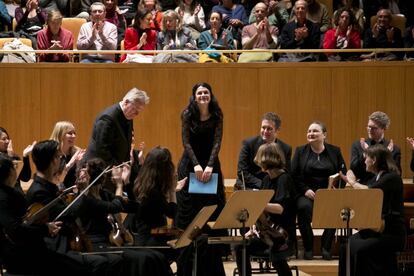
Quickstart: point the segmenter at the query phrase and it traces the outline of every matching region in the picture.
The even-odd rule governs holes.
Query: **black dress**
[[[363,276],[399,275],[396,259],[396,252],[403,250],[406,237],[406,231],[404,223],[403,184],[401,177],[398,174],[389,172],[381,174],[379,178],[375,176],[368,184],[368,188],[374,188],[381,189],[384,195],[383,199],[382,216],[385,222],[384,232],[380,233],[369,229],[362,230],[350,237],[351,275]],[[339,276],[346,275],[346,253],[345,246],[342,246],[340,251],[339,270]]]
[[[48,235],[48,229],[46,225],[24,225],[21,218],[26,214],[27,206],[24,196],[13,188],[1,185],[0,190],[0,253],[1,261],[9,273],[20,274],[53,275],[89,275],[90,273],[83,265],[64,255],[47,249],[43,238]]]
[[[177,195],[177,213],[175,221],[175,225],[181,229],[185,229],[204,206],[215,205],[219,205],[209,220],[215,220],[225,205],[225,199],[223,179],[220,163],[218,156],[221,144],[223,129],[223,119],[211,116],[208,120],[204,121],[193,122],[190,117],[189,111],[185,110],[182,115],[182,136],[184,151],[178,166],[178,179],[182,179],[189,176],[190,172],[194,172],[194,166],[199,165],[204,169],[207,165],[213,167],[213,172],[218,174],[217,194],[192,194],[188,192],[188,183]],[[205,238],[199,242],[198,253],[199,258],[198,262],[197,275],[225,275],[225,273],[221,258],[224,253],[222,246],[208,246]],[[178,275],[192,275],[193,249],[191,245],[182,251],[177,261],[177,267]],[[227,231],[203,229],[211,236],[220,236],[225,235]]]
[[[208,120],[195,123],[191,121],[188,110],[185,110],[182,116],[182,138],[184,147],[184,151],[178,166],[178,179],[182,179],[189,176],[189,172],[194,172],[194,166],[199,165],[204,169],[207,165],[213,167],[213,173],[218,173],[218,181],[217,194],[213,195],[197,194],[189,194],[187,184],[181,191],[177,193],[177,202],[178,206],[177,215],[175,223],[180,229],[185,229],[200,210],[205,206],[217,204],[218,206],[211,219],[214,220],[221,211],[225,203],[224,186],[220,163],[218,156],[221,144],[223,129],[223,120],[210,117]]]

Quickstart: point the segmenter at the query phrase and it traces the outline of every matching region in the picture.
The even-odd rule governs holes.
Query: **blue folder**
[[[202,182],[196,179],[195,173],[190,173],[189,188],[189,193],[204,194],[217,194],[218,177],[218,173],[212,173],[210,180],[207,182]]]

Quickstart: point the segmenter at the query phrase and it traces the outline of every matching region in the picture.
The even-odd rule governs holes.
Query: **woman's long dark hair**
[[[393,160],[391,152],[383,145],[381,144],[376,144],[376,145],[369,147],[366,152],[366,155],[373,159],[375,159],[375,167],[377,171],[393,172],[398,174],[400,173],[398,168],[394,160]]]
[[[214,95],[211,86],[207,83],[201,82],[194,85],[192,90],[192,94],[189,100],[189,104],[185,109],[182,114],[182,116],[189,116],[189,118],[192,123],[192,128],[198,126],[200,122],[200,112],[199,108],[195,99],[195,93],[199,87],[203,87],[208,89],[210,93],[210,101],[208,109],[212,119],[219,120],[223,119],[223,114],[217,100]]]
[[[141,201],[147,199],[153,190],[158,190],[162,194],[166,196],[171,189],[174,184],[175,178],[175,167],[173,163],[170,151],[166,148],[158,146],[151,150],[147,155],[144,162],[142,167],[139,172],[138,178],[135,180],[133,191],[136,196],[138,201]]]
[[[140,20],[142,20],[144,19],[146,15],[150,13],[151,12],[146,9],[138,8],[134,17],[134,21],[132,27],[139,31],[140,27]]]

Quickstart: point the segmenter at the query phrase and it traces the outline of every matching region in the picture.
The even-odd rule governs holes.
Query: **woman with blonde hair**
[[[63,16],[60,12],[56,10],[48,11],[47,23],[47,27],[38,32],[37,37],[39,50],[73,50],[73,35],[70,31],[65,29],[61,27],[62,23]],[[42,54],[38,57],[40,62],[69,62],[71,57],[70,54]]]
[[[185,49],[197,49],[196,44],[191,35],[191,31],[182,25],[182,20],[176,11],[172,10],[168,10],[163,13],[161,32],[158,33],[157,38],[157,49],[160,50]]]
[[[65,187],[70,187],[75,184],[76,176],[76,166],[73,165],[77,164],[82,158],[85,150],[80,148],[75,145],[76,137],[76,130],[72,122],[66,121],[60,121],[56,123],[51,135],[50,139],[58,142],[60,146],[61,153],[63,154],[62,164],[61,169],[62,169],[62,173],[59,178],[60,182],[64,184]]]

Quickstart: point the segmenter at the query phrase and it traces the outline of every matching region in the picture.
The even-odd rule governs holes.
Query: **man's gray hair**
[[[149,103],[150,99],[145,91],[139,89],[135,87],[133,88],[127,92],[123,99],[123,101],[136,102],[138,101],[139,102],[147,104]]]
[[[374,121],[377,125],[383,129],[387,129],[390,125],[391,122],[389,117],[386,113],[379,111],[374,111],[368,118],[368,119]]]

